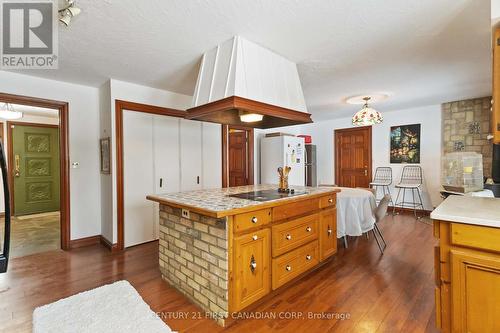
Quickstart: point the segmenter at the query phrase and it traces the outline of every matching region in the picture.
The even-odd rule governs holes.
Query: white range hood
[[[239,125],[244,124],[251,127],[268,128],[311,122],[310,115],[307,110],[297,70],[296,64],[273,52],[241,37],[235,37],[219,45],[203,55],[191,108],[188,111],[188,118],[227,124]],[[262,120],[258,121],[259,117],[247,117],[254,122],[242,123],[241,119],[249,114],[263,116]]]

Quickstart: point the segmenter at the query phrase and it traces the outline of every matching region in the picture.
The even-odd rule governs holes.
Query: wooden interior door
[[[19,124],[11,124],[12,133],[11,140],[13,168],[13,180],[14,215],[18,216],[38,213],[58,211],[60,209],[59,150],[59,130],[58,126],[37,124],[23,125]]]
[[[228,161],[229,183],[229,187],[248,185],[248,133],[246,130],[230,129],[228,136],[228,154],[229,156]]]
[[[371,159],[372,153],[372,135],[371,126],[366,127],[354,128],[335,130],[335,181],[338,186],[349,187],[368,187],[372,177],[372,163]]]

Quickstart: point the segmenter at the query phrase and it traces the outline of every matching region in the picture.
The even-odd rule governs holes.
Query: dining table
[[[376,200],[374,195],[370,190],[357,188],[338,187],[342,190],[337,195],[337,238],[341,238],[345,236],[360,236],[374,228],[375,220],[373,212],[376,207]]]

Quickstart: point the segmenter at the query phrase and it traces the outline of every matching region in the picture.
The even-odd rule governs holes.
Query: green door
[[[15,124],[12,128],[13,163],[14,185],[14,214],[17,216],[38,213],[58,211],[60,206],[59,165],[59,129],[54,127],[28,126]]]

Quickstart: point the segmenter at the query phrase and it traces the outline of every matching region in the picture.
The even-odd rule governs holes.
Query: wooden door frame
[[[248,185],[254,185],[254,128],[235,125],[224,125],[223,123],[222,128],[222,187],[225,188],[229,186],[229,170],[228,166],[229,158],[229,130],[231,129],[244,130],[248,132],[247,166],[248,172]]]
[[[67,102],[4,93],[0,93],[0,102],[55,109],[58,110],[59,118],[59,149],[60,171],[60,219],[61,249],[66,250],[70,250],[70,231],[71,227],[70,204],[70,170],[69,147],[69,103]],[[12,194],[13,192],[12,172],[11,163],[8,163],[9,175],[9,187]],[[9,133],[9,126],[7,121],[7,130]],[[9,140],[9,145],[13,141]],[[11,206],[13,201],[11,198]]]
[[[334,183],[340,186],[338,181],[340,178],[340,172],[339,163],[336,162],[340,160],[340,153],[338,147],[338,141],[337,139],[339,134],[345,133],[351,131],[364,130],[368,129],[368,157],[369,161],[368,166],[368,174],[367,176],[371,182],[372,176],[372,148],[373,150],[372,143],[372,126],[364,126],[360,127],[355,127],[339,129],[334,129],[334,171],[335,179]]]
[[[116,187],[117,193],[116,197],[117,207],[117,241],[116,248],[113,244],[111,249],[120,251],[125,249],[124,240],[124,177],[123,166],[124,162],[123,139],[123,114],[124,110],[132,111],[151,114],[183,118],[185,118],[186,112],[181,110],[150,105],[115,99],[115,129],[116,151]]]
[[[14,215],[15,209],[15,204],[14,181],[14,174],[13,167],[14,163],[13,146],[13,130],[12,126],[25,126],[47,128],[59,128],[59,125],[47,124],[36,123],[16,121],[7,121],[7,131],[8,143],[7,141],[8,149],[7,159],[8,161],[8,171],[9,181],[10,197],[11,199],[10,204],[11,214]]]

